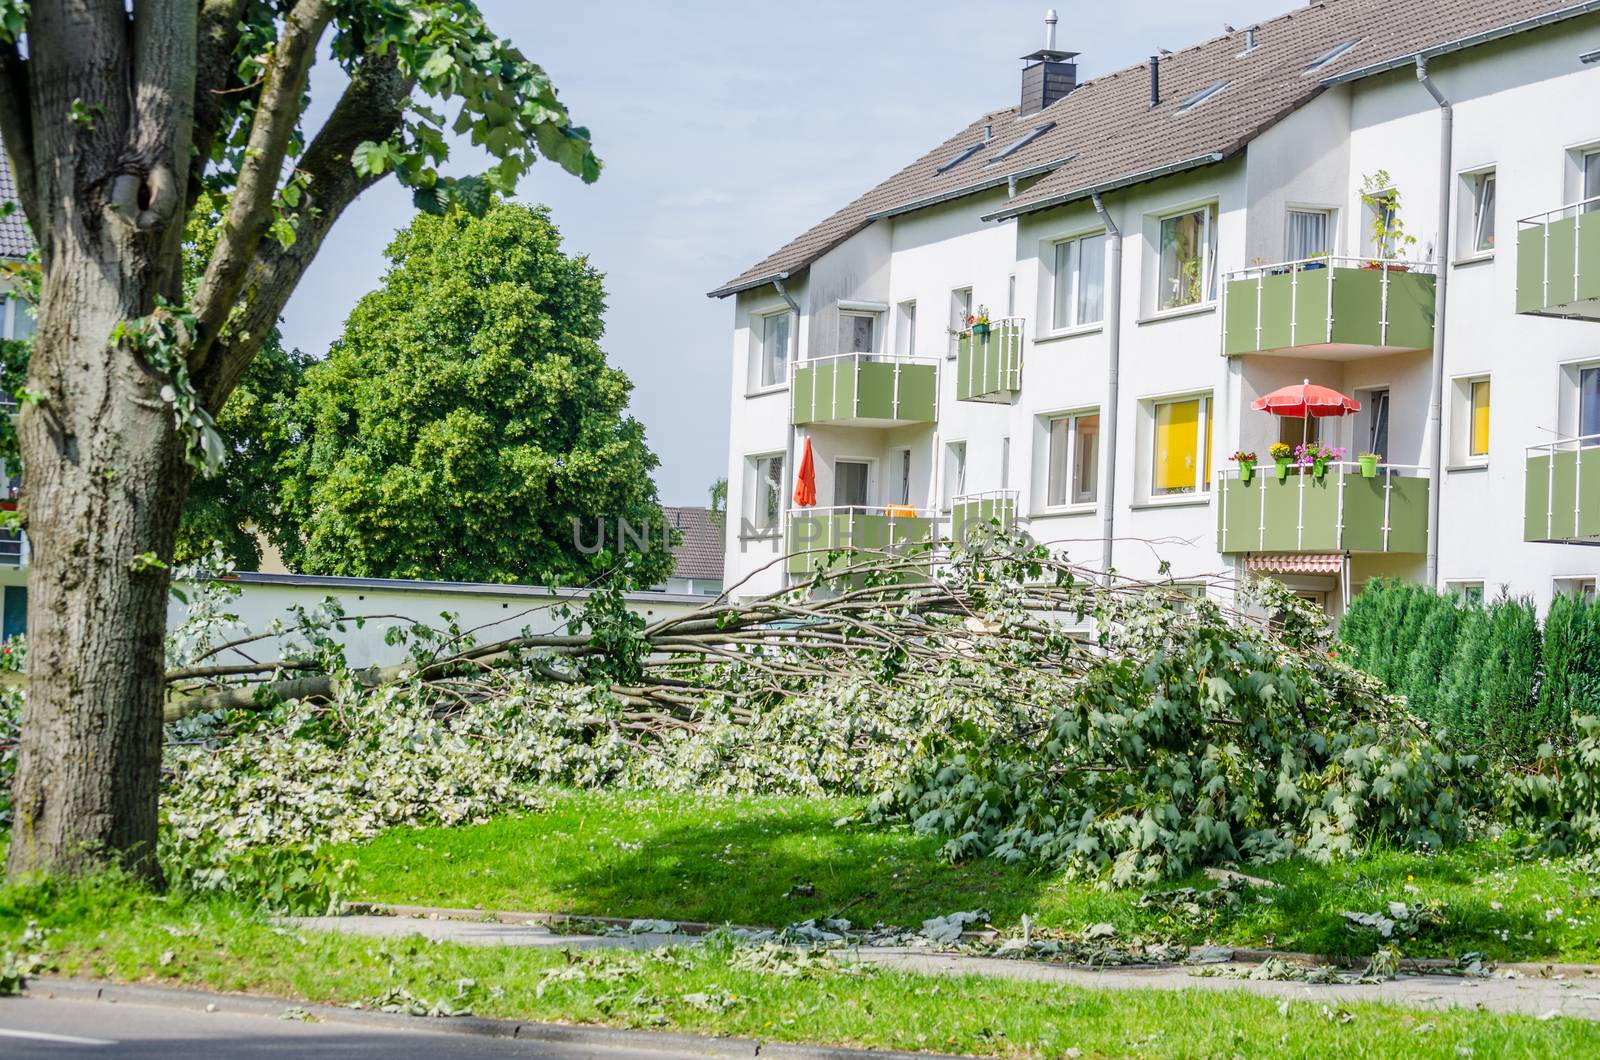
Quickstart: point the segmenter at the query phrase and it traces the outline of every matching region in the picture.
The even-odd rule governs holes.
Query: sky
[[[490,25],[548,71],[576,123],[589,128],[606,169],[588,186],[545,161],[524,177],[517,199],[549,205],[569,253],[585,254],[604,274],[608,300],[604,349],[636,384],[631,405],[661,463],[655,478],[664,504],[705,504],[710,486],[727,472],[733,303],[705,295],[986,111],[1016,103],[1022,55],[1043,46],[1044,3],[1037,0],[810,0],[789,4],[699,0],[590,0],[561,4],[524,0],[478,0]],[[1080,80],[1141,62],[1159,48],[1177,49],[1292,9],[1291,0],[1125,0],[1112,4],[1058,4],[1058,48],[1079,51]],[[388,179],[367,192],[341,218],[284,312],[285,341],[315,356],[324,356],[356,301],[382,279],[384,246],[413,216],[409,193]],[[312,125],[330,108],[338,85],[338,70],[322,62],[312,75]],[[475,152],[455,150],[448,172],[471,173]]]

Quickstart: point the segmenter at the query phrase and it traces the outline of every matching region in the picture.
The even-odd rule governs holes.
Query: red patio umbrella
[[[1302,442],[1307,442],[1309,418],[1341,417],[1359,411],[1362,407],[1360,402],[1330,388],[1311,384],[1306,380],[1300,384],[1283,387],[1253,401],[1252,409],[1271,413],[1286,418],[1301,418],[1303,422]]]
[[[813,451],[810,437],[805,440],[805,447],[798,471],[797,482],[793,496],[794,503],[800,507],[814,506],[817,500]]]

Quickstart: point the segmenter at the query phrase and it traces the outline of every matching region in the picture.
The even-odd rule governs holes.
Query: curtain
[[[1288,261],[1300,261],[1329,252],[1328,227],[1329,216],[1325,211],[1289,210],[1286,254]]]
[[[1069,417],[1050,420],[1049,453],[1047,475],[1046,505],[1051,506],[1061,506],[1067,503],[1069,440],[1069,433],[1072,422]]]
[[[1103,320],[1104,314],[1103,301],[1104,295],[1105,235],[1096,235],[1080,240],[1080,273],[1078,290],[1076,323],[1081,325]]]
[[[1488,449],[1489,416],[1490,408],[1490,383],[1486,379],[1471,383],[1471,414],[1469,455],[1476,456],[1487,455]]]
[[[1056,244],[1052,318],[1052,328],[1058,330],[1073,326],[1075,322],[1072,318],[1072,298],[1074,275],[1078,269],[1079,241],[1068,241]]]
[[[1099,415],[1078,416],[1075,422],[1074,453],[1074,484],[1072,499],[1074,503],[1090,503],[1096,500],[1097,490]]]
[[[1199,437],[1200,399],[1158,404],[1155,408],[1155,442],[1153,454],[1153,491],[1158,494],[1193,492],[1196,479],[1196,463],[1200,456]]]
[[[762,355],[761,386],[780,385],[786,381],[789,340],[790,313],[780,313],[762,317]]]
[[[1588,439],[1584,444],[1588,446],[1600,445],[1600,437],[1589,436],[1600,436],[1600,368],[1586,368],[1581,370],[1579,387],[1580,395],[1578,436]]]

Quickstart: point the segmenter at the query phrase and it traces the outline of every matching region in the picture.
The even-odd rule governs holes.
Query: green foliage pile
[[[662,519],[651,474],[659,461],[646,445],[643,426],[626,412],[632,385],[624,373],[608,365],[600,343],[605,302],[600,275],[584,257],[566,254],[547,209],[494,201],[479,218],[458,207],[439,215],[419,214],[386,249],[392,264],[380,288],[361,298],[326,360],[308,369],[294,409],[298,442],[281,463],[279,501],[300,534],[283,549],[290,568],[310,573],[495,582],[584,584],[615,563],[617,519],[658,528],[652,537],[659,545]],[[672,568],[671,554],[658,546],[638,559],[641,584],[662,581]],[[588,556],[575,544],[574,517],[586,547],[595,543],[602,520],[608,527],[610,548]]]

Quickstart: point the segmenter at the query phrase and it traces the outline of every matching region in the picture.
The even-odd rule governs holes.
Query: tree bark
[[[20,416],[19,436],[26,476],[23,520],[33,546],[29,590],[29,679],[13,791],[14,816],[7,868],[12,877],[41,872],[79,874],[115,864],[159,882],[156,848],[168,572],[158,559],[170,558],[190,474],[159,375],[111,335],[118,324],[150,315],[158,297],[181,302],[182,192],[187,182],[195,58],[193,0],[156,0],[142,5],[131,28],[123,4],[37,0],[29,17],[29,134],[30,180],[19,183],[41,242],[42,290],[28,388],[40,398]]]

